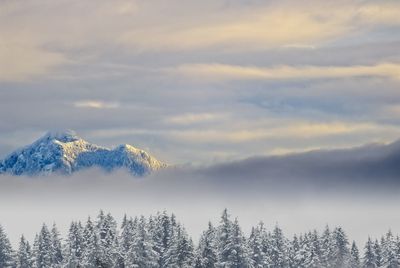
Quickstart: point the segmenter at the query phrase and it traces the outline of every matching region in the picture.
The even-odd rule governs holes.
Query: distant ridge
[[[63,131],[49,132],[30,145],[17,150],[7,156],[4,160],[0,161],[0,173],[7,173],[15,175],[27,175],[32,176],[52,173],[71,174],[76,171],[92,167],[98,167],[104,170],[109,171],[121,168],[125,168],[131,173],[136,176],[142,176],[166,167],[166,164],[149,155],[147,152],[127,144],[119,146],[113,149],[102,147],[88,142],[84,140],[71,130]]]

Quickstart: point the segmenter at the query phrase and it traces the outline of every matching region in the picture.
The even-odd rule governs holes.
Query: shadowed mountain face
[[[50,132],[30,145],[16,151],[12,153],[0,163],[0,173],[9,173],[15,175],[35,175],[46,174],[56,172],[63,174],[70,174],[81,169],[93,167],[98,167],[107,171],[111,171],[118,168],[126,168],[134,175],[142,176],[159,169],[163,168],[167,165],[159,161],[144,151],[129,145],[121,145],[114,149],[110,149],[92,144],[79,137],[72,131],[57,133]]]

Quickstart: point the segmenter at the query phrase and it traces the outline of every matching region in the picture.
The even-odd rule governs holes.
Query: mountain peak
[[[10,173],[14,175],[35,175],[46,174],[54,172],[65,174],[70,174],[76,171],[92,167],[99,167],[107,171],[111,171],[120,168],[124,168],[130,171],[134,175],[142,176],[162,168],[166,167],[166,165],[142,150],[127,144],[121,145],[114,149],[110,149],[92,144],[84,140],[77,135],[75,131],[69,130],[64,131],[49,131],[42,137],[30,145],[15,151],[2,161],[0,161],[0,173]]]
[[[136,152],[143,151],[131,145],[127,144],[123,144],[121,145],[120,145],[115,149],[118,150],[130,152]]]
[[[64,143],[71,142],[81,139],[76,133],[75,131],[68,129],[66,130],[57,130],[49,131],[40,139],[38,140],[56,140]]]

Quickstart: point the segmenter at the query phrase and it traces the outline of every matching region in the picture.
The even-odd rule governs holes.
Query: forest
[[[379,239],[366,238],[367,241],[360,250],[354,241],[350,242],[343,228],[337,227],[330,229],[327,225],[322,233],[312,230],[289,238],[285,236],[281,228],[277,225],[268,231],[262,222],[253,227],[247,237],[242,231],[237,218],[232,219],[225,208],[217,225],[209,224],[196,243],[189,235],[182,224],[177,220],[174,214],[169,214],[165,211],[149,217],[129,217],[125,215],[119,226],[112,215],[100,211],[96,219],[89,218],[84,222],[72,222],[65,237],[61,236],[55,224],[49,228],[44,223],[31,244],[22,234],[17,249],[12,247],[5,230],[0,225],[0,267],[37,268],[50,268],[66,267],[70,268],[87,267],[122,268],[126,267],[173,268],[184,267],[207,268],[217,267],[234,268],[266,267],[270,268],[315,268],[319,267],[330,268],[355,268],[400,267],[400,237],[394,235],[390,230]]]

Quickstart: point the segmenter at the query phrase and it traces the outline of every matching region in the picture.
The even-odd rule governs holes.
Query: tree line
[[[183,267],[206,268],[222,267],[229,268],[259,268],[263,267],[274,268],[376,268],[380,267],[391,268],[400,267],[400,238],[389,231],[379,240],[368,239],[361,253],[354,241],[350,243],[344,230],[340,226],[331,230],[328,225],[323,232],[311,231],[290,238],[286,237],[278,225],[271,230],[267,230],[262,222],[253,228],[247,238],[243,233],[237,219],[232,220],[225,208],[218,225],[209,224],[196,245],[176,217],[163,212],[147,218],[143,216],[132,218],[124,217],[120,227],[112,216],[101,211],[95,220],[89,219],[84,223],[72,221],[67,235],[63,240],[55,224],[50,228],[44,224],[32,244],[22,235],[17,249],[13,249],[5,232],[0,225],[0,268],[53,268],[64,267],[73,268],[84,267],[123,268],[127,267],[152,268],[177,268]]]

